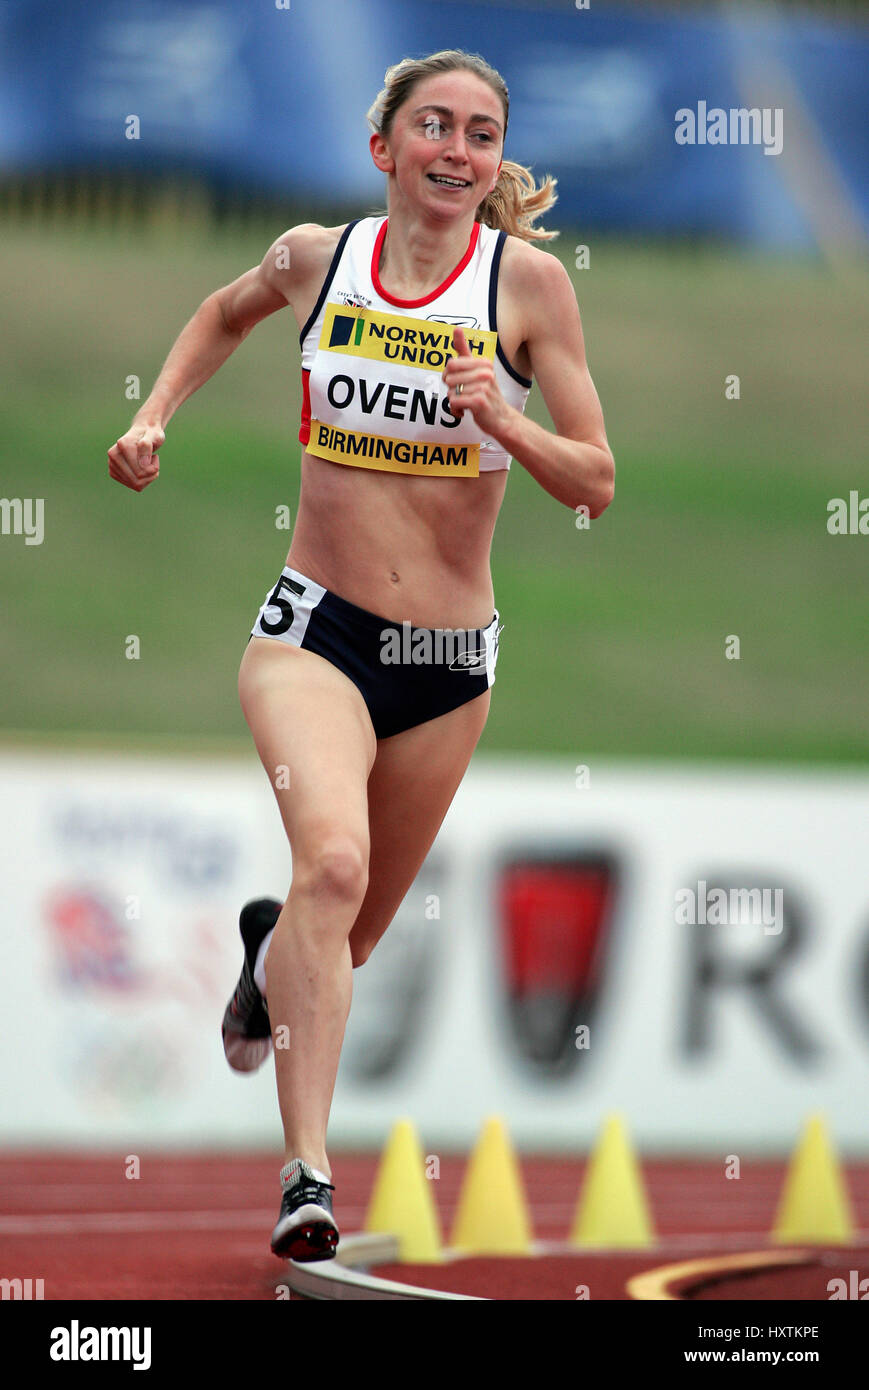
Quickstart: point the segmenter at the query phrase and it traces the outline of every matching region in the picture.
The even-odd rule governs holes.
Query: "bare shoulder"
[[[271,273],[272,282],[284,295],[288,302],[292,303],[294,292],[305,288],[312,278],[322,280],[327,272],[341,235],[347,224],[328,227],[313,223],[303,223],[288,229],[271,245],[264,261]]]
[[[551,308],[551,300],[564,294],[567,287],[573,296],[572,282],[560,259],[553,253],[513,235],[508,235],[505,241],[501,265],[502,283],[511,296],[536,298],[541,296],[544,303],[537,305],[542,309]]]
[[[532,353],[541,340],[563,331],[567,324],[572,332],[579,321],[578,306],[570,277],[557,256],[514,235],[507,235],[499,272],[499,330],[507,356],[518,372],[527,377],[536,376]]]
[[[301,326],[317,298],[343,228],[339,227],[323,227],[316,224],[301,224],[284,233],[272,243],[261,262],[215,292],[226,328],[244,338],[262,319],[290,305]]]

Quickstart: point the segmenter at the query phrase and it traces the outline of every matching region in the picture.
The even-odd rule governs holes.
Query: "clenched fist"
[[[165,432],[160,424],[135,423],[107,452],[110,477],[139,493],[159,475],[159,457],[157,452],[165,440]]]

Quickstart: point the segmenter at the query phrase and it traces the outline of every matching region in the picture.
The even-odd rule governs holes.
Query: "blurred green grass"
[[[869,751],[866,713],[869,537],[828,535],[826,502],[855,488],[869,496],[863,439],[869,270],[744,256],[727,247],[658,246],[594,240],[589,270],[574,267],[574,233],[548,244],[570,269],[617,467],[616,501],[587,532],[514,461],[492,549],[495,594],[504,625],[495,691],[481,749],[567,754],[578,763],[593,755],[849,762],[864,759]],[[108,479],[105,452],[137,409],[124,395],[127,375],[138,374],[144,399],[176,335],[206,294],[259,261],[281,226],[266,224],[227,235],[178,233],[173,237],[56,227],[6,226],[0,273],[6,330],[0,337],[2,496],[45,498],[45,542],[28,547],[21,536],[0,536],[2,680],[0,710],[4,740],[80,735],[126,742],[144,734],[170,746],[253,747],[237,701],[236,671],[257,609],[284,560],[290,534],[275,527],[275,507],[298,501],[300,380],[297,328],[289,311],[267,319],[169,424],[158,483],[138,496]],[[133,632],[141,639],[141,660],[126,661],[123,641]],[[551,429],[538,387],[527,414]],[[725,659],[725,638],[740,636],[741,660]],[[739,375],[740,400],[725,400],[724,380]]]

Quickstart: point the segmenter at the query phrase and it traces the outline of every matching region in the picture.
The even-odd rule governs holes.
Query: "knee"
[[[323,838],[316,848],[305,854],[301,862],[293,871],[294,886],[316,898],[326,897],[333,900],[360,905],[365,896],[368,882],[368,849],[351,835],[332,835]]]

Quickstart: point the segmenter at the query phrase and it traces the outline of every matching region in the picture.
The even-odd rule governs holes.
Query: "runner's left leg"
[[[348,938],[354,968],[364,963],[394,917],[426,857],[466,771],[487,719],[491,698],[491,688],[460,707],[399,734],[378,741],[376,757],[368,781],[369,871],[367,891]]]

